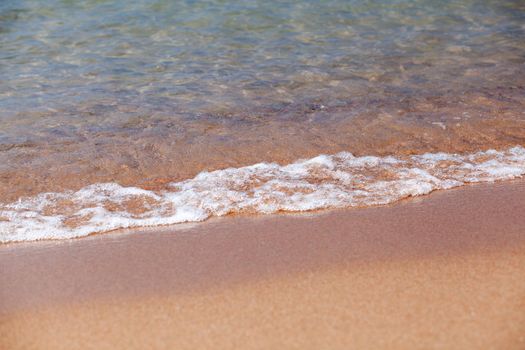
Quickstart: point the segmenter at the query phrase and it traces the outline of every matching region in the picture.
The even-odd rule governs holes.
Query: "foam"
[[[133,187],[124,187],[114,183],[102,183],[90,185],[75,192],[46,193],[7,204],[0,204],[0,242],[29,241],[45,239],[62,239],[85,236],[94,233],[124,228],[153,226],[202,221],[210,217],[238,213],[259,213],[268,214],[284,211],[299,211],[388,204],[407,197],[425,195],[435,190],[451,188],[474,182],[486,182],[516,178],[525,174],[525,148],[519,146],[503,151],[490,150],[466,155],[439,153],[429,153],[407,157],[378,157],[374,156],[356,157],[346,151],[333,155],[322,155],[283,166],[273,163],[262,163],[240,168],[231,168],[210,172],[202,172],[192,179],[170,184],[168,191],[155,192]]]

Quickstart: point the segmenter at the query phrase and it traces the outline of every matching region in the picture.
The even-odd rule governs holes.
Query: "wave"
[[[469,154],[428,153],[419,155],[400,157],[355,156],[345,151],[334,155],[323,155],[285,165],[273,163],[262,163],[239,168],[231,168],[209,172],[202,172],[192,179],[171,183],[168,190],[155,192],[135,187],[124,187],[114,183],[101,183],[90,185],[79,190],[59,193],[43,193],[33,197],[22,198],[14,203],[0,204],[0,243],[49,239],[65,239],[124,228],[154,226],[203,221],[209,217],[240,213],[256,213],[269,214],[283,211],[294,212],[333,208],[383,205],[411,196],[423,195],[439,189],[448,189],[475,182],[488,182],[519,177],[525,174],[525,148],[518,146],[504,151],[491,150]]]

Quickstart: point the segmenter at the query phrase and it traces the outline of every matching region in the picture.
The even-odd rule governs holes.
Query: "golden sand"
[[[7,349],[150,349],[266,349],[270,348],[323,349],[523,349],[525,345],[525,282],[524,275],[525,257],[523,244],[520,253],[509,251],[492,254],[474,254],[392,263],[370,264],[305,273],[282,278],[264,279],[256,282],[237,284],[227,288],[192,294],[136,299],[118,299],[113,302],[89,302],[73,306],[63,306],[42,311],[19,313],[6,320],[1,327],[2,342]]]
[[[140,233],[112,233],[78,240],[7,245],[0,248],[0,281],[2,300],[0,304],[0,343],[4,349],[170,349],[227,348],[260,349],[264,348],[331,349],[524,349],[525,342],[525,182],[518,181],[504,184],[481,185],[443,192],[385,207],[336,211],[306,216],[294,215],[226,218],[164,231],[153,230]]]

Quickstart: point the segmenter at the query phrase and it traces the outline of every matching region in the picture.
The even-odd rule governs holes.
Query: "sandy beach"
[[[180,225],[160,230],[117,232],[80,239],[4,245],[0,247],[0,339],[3,349],[33,349],[254,348],[299,348],[480,349],[522,349],[525,344],[525,181],[475,185],[403,201],[389,206],[294,215],[226,217],[192,225]]]
[[[458,0],[372,1],[346,0],[316,1],[168,1],[126,1],[2,0],[0,12],[0,350],[121,349],[470,349],[525,350],[525,12],[525,1]]]

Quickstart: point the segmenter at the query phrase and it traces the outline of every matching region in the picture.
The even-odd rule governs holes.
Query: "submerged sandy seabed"
[[[199,225],[184,225],[176,229],[101,235],[70,241],[12,244],[0,248],[0,294],[0,339],[5,349],[80,348],[114,349],[171,348],[349,348],[421,348],[472,349],[476,348],[519,349],[525,347],[525,182],[477,185],[434,194],[385,207],[335,211],[319,214],[214,219]]]

